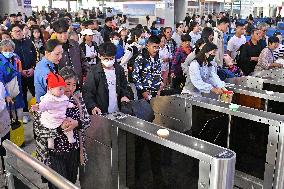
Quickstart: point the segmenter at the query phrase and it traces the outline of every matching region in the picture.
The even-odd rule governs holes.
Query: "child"
[[[74,104],[70,102],[69,103],[69,98],[65,95],[64,95],[66,84],[63,78],[59,75],[57,75],[52,72],[48,74],[47,79],[47,84],[48,90],[46,94],[39,99],[41,100],[38,105],[32,106],[32,110],[42,112],[40,120],[43,126],[49,129],[55,129],[61,126],[66,118],[66,112],[67,108],[74,108]],[[69,143],[73,143],[77,141],[74,138],[73,131],[68,131],[70,132],[65,132],[66,137],[67,135],[68,141]],[[49,137],[48,142],[48,148],[53,149],[54,149],[54,139]]]
[[[235,65],[234,66],[234,62],[232,58],[228,55],[224,55],[224,63],[225,63],[223,67],[218,67],[218,72],[217,70],[218,75],[222,81],[226,80],[228,78],[241,77],[243,74],[239,68]]]
[[[160,40],[161,40],[159,52],[159,57],[162,61],[162,67],[161,67],[163,82],[166,87],[169,83],[168,79],[169,71],[169,62],[171,61],[172,57],[171,52],[170,54],[169,49],[166,45],[166,40],[165,36],[160,36]]]

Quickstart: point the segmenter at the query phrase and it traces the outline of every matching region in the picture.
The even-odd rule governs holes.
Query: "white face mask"
[[[119,40],[115,39],[114,38],[113,43],[115,46],[119,45]]]
[[[114,58],[113,60],[103,60],[102,63],[105,67],[109,67],[108,68],[113,66],[115,62]]]

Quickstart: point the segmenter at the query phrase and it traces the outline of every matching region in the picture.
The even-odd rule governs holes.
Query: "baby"
[[[47,128],[50,129],[55,129],[59,127],[65,123],[66,116],[66,112],[67,108],[73,108],[74,104],[70,102],[69,103],[69,98],[65,95],[64,95],[66,84],[63,78],[59,75],[53,73],[49,73],[47,77],[47,86],[48,90],[46,94],[40,98],[40,103],[36,105],[32,106],[32,111],[37,111],[42,112],[40,119],[42,125]],[[68,131],[70,132],[65,132],[66,137],[67,135],[68,141],[69,143],[73,143],[76,142],[75,137],[74,139],[73,131]],[[49,138],[48,141],[48,148],[53,149],[54,149],[54,138]]]

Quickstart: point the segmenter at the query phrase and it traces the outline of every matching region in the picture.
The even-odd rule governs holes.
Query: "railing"
[[[54,185],[60,189],[80,189],[77,187],[65,178],[60,175],[53,170],[24,151],[17,146],[9,140],[5,140],[2,145],[6,149],[7,153],[13,155],[13,158],[16,158],[22,161],[29,167],[31,167],[35,171],[45,178]],[[13,165],[8,161],[10,157],[7,157],[5,161],[6,172],[7,178],[7,184],[9,189],[14,189],[14,176],[16,177],[32,188],[36,187],[31,183],[27,183],[25,179],[25,176],[20,174],[16,169],[14,165]]]

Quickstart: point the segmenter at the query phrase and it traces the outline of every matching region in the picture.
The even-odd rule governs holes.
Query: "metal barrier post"
[[[79,189],[79,188],[65,178],[60,175],[56,172],[41,162],[34,158],[10,141],[9,140],[5,140],[2,145],[6,150],[7,151],[11,153],[16,157],[21,160],[29,166],[31,167],[37,172],[57,187],[61,189]],[[8,172],[7,175],[7,181],[9,189],[14,189],[14,181],[12,173]]]

